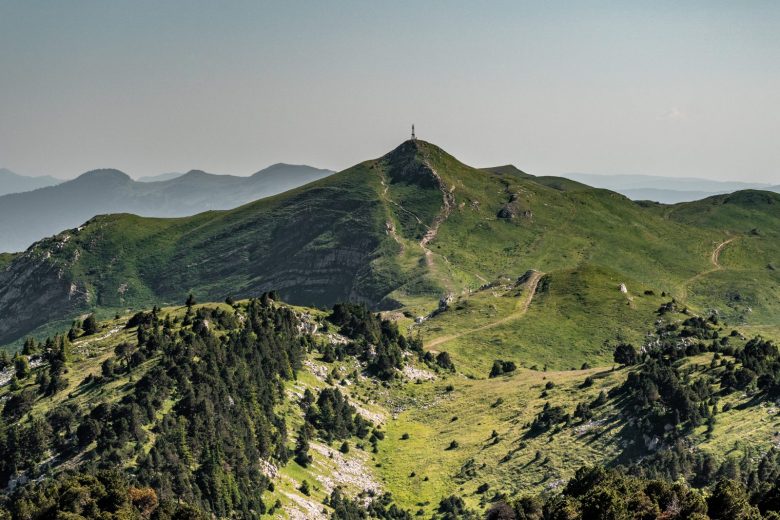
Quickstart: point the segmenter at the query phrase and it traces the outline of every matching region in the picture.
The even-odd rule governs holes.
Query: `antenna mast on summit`
[[[416,139],[414,127],[414,124],[412,124],[411,139],[413,141],[417,140]]]

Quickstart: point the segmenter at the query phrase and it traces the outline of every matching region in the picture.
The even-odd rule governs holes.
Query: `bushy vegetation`
[[[392,495],[386,494],[373,498],[362,496],[357,498],[362,500],[353,500],[346,495],[341,488],[336,487],[325,502],[334,510],[330,517],[334,520],[356,520],[371,519],[394,520],[412,520],[413,516],[410,512],[399,508],[393,502]]]
[[[192,506],[177,500],[168,500],[160,501],[153,488],[132,486],[125,475],[117,471],[100,470],[91,474],[79,473],[70,474],[60,479],[48,479],[37,485],[23,488],[14,494],[8,502],[4,518],[20,519],[41,519],[130,520],[150,519],[155,520],[206,520],[209,516]]]
[[[408,339],[400,334],[396,323],[382,318],[377,314],[370,312],[364,305],[348,304],[336,304],[328,318],[330,322],[340,327],[341,333],[353,341],[349,344],[336,346],[329,344],[323,347],[323,357],[325,361],[343,360],[346,355],[355,356],[366,364],[368,373],[381,379],[388,380],[395,378],[404,363],[404,351],[413,351],[422,355],[422,342],[418,339]]]
[[[708,502],[704,494],[683,484],[628,476],[618,471],[599,468],[580,468],[561,493],[544,496],[507,497],[497,502],[488,510],[486,518],[493,520],[508,520],[538,518],[592,519],[697,518],[703,520],[709,518],[758,518],[756,508],[749,504],[744,489],[727,481],[717,486]]]
[[[517,369],[516,365],[513,361],[495,360],[488,377],[492,378],[497,377],[501,375],[512,373]]]

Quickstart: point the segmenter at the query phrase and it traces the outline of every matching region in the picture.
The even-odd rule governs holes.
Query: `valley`
[[[170,354],[148,350],[174,331],[184,339],[190,329],[206,339],[210,331],[228,338],[255,306],[295,317],[291,323],[306,346],[293,377],[285,382],[274,413],[284,420],[288,448],[293,452],[309,420],[305,403],[327,389],[341,392],[354,408],[378,433],[370,439],[349,433],[343,442],[321,432],[309,440],[309,463],[262,457],[259,469],[270,480],[263,498],[270,518],[329,518],[334,490],[352,497],[371,491],[370,497],[390,493],[389,503],[422,517],[436,516],[441,500],[453,494],[462,498],[471,511],[489,510],[499,497],[558,492],[584,465],[612,466],[640,461],[661,472],[671,471],[658,457],[667,447],[641,448],[621,390],[630,374],[644,370],[641,365],[621,366],[611,359],[615,342],[604,352],[585,353],[583,367],[541,366],[548,354],[507,350],[476,353],[459,343],[478,331],[456,329],[463,311],[454,306],[418,326],[424,331],[434,326],[450,334],[422,342],[422,351],[410,344],[389,379],[374,372],[372,354],[349,353],[349,344],[361,345],[361,322],[337,317],[339,313],[275,303],[264,295],[262,300],[198,304],[163,308],[99,323],[96,332],[78,337],[68,345],[63,382],[52,395],[43,394],[30,402],[27,421],[54,420],[60,410],[88,410],[105,401],[118,411],[132,395],[142,398],[141,387]],[[780,417],[775,401],[755,390],[735,393],[720,388],[714,427],[702,423],[680,431],[697,452],[712,457],[715,465],[738,463],[744,457],[773,454]],[[154,404],[156,412],[140,422],[141,432],[107,446],[88,444],[69,455],[41,458],[15,478],[20,482],[41,470],[57,473],[102,465],[109,449],[129,454],[122,466],[131,474],[138,474],[144,455],[155,449],[164,421],[173,420],[182,403],[180,390]],[[658,318],[655,310],[648,313],[643,344],[652,349],[672,324],[680,334],[669,345],[703,345],[718,330],[731,350],[691,351],[674,364],[681,372],[721,381],[729,354],[743,344],[738,327],[726,337],[727,326],[688,319],[694,314],[671,307]],[[507,296],[495,296],[495,287],[470,296],[470,306],[504,297],[506,315],[485,328],[516,322],[515,332],[525,337],[524,314],[538,304],[530,297],[538,291],[542,273],[533,272]],[[36,391],[43,374],[51,370],[45,349],[25,346],[31,361],[32,374],[0,386],[0,399]],[[538,431],[536,424],[545,410],[560,408],[567,415]],[[516,359],[520,365],[503,374],[493,375],[490,359]],[[133,345],[141,338],[143,357],[123,358],[123,345]],[[453,366],[440,365],[437,357],[447,351]],[[696,469],[676,469],[694,480]],[[420,335],[409,319],[409,338]],[[205,507],[217,507],[209,498]]]

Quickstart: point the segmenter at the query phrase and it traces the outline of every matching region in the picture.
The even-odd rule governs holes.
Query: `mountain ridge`
[[[330,171],[306,166],[274,165],[272,170],[261,170],[250,177],[222,176],[194,170],[173,179],[150,182],[136,181],[120,170],[112,169],[91,170],[70,181],[29,192],[10,194],[0,197],[0,250],[12,251],[25,249],[34,241],[61,231],[65,227],[74,227],[99,214],[114,212],[136,213],[152,217],[181,217],[212,209],[230,209],[259,198],[278,193],[329,175]]]
[[[28,176],[18,174],[6,168],[0,168],[0,196],[13,193],[30,191],[48,186],[55,185],[64,181],[50,176]]]
[[[6,342],[51,320],[62,320],[81,311],[118,309],[174,301],[189,291],[204,299],[218,300],[229,294],[244,297],[275,289],[293,303],[320,306],[348,300],[366,303],[376,308],[406,308],[408,312],[424,316],[444,294],[464,294],[504,273],[519,276],[531,268],[549,272],[590,264],[605,265],[629,279],[663,284],[671,291],[708,266],[709,244],[722,241],[723,232],[718,221],[693,227],[690,220],[702,211],[694,209],[641,206],[614,192],[591,188],[566,179],[545,177],[522,178],[514,173],[495,173],[469,167],[429,142],[407,141],[389,153],[307,185],[227,211],[214,211],[177,219],[142,218],[130,215],[107,215],[91,219],[87,224],[43,241],[9,261],[0,276],[0,311],[15,317],[0,327],[0,338]],[[776,275],[765,269],[771,250],[771,234],[744,242],[761,248],[749,265],[769,281]],[[749,233],[748,222],[759,216],[771,227],[776,216],[741,211],[741,233]],[[749,289],[762,296],[752,305],[756,312],[771,308],[766,290],[757,285]],[[31,313],[27,301],[46,301]],[[15,280],[32,280],[27,286]],[[723,294],[713,301],[725,302]]]
[[[594,186],[609,189],[623,194],[634,200],[649,200],[669,204],[681,202],[690,202],[714,195],[749,189],[753,189],[780,192],[780,186],[772,186],[767,183],[759,183],[732,181],[719,181],[708,179],[692,177],[668,177],[648,175],[608,175],[577,173],[568,173],[563,176],[578,181]]]

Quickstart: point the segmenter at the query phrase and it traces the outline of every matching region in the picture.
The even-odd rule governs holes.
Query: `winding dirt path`
[[[478,327],[460,332],[455,334],[438,337],[426,343],[428,348],[432,348],[455,339],[478,332],[493,328],[521,317],[526,313],[532,301],[539,283],[544,273],[537,271],[533,271],[526,283],[524,293],[517,303],[514,311],[507,315],[497,320]]]
[[[721,253],[725,247],[727,245],[738,238],[736,236],[726,240],[718,245],[713,251],[711,255],[711,262],[715,268],[716,271],[722,268],[719,263],[719,258]]]
[[[681,287],[682,300],[686,302],[688,295],[688,286],[703,277],[715,272],[722,270],[723,268],[719,262],[720,255],[727,245],[739,238],[738,236],[733,236],[718,244],[713,250],[710,256],[711,268],[698,273],[684,282]]]

